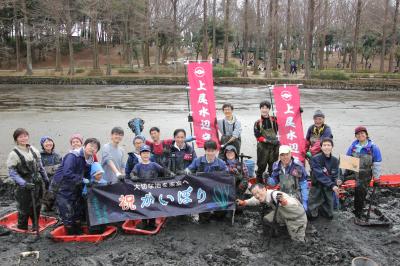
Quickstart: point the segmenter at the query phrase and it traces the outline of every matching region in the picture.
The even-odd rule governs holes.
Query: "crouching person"
[[[253,197],[247,200],[237,200],[237,204],[240,206],[255,206],[261,204],[265,204],[274,209],[272,211],[263,217],[263,224],[268,227],[273,227],[275,222],[282,226],[286,226],[292,241],[305,242],[305,235],[307,224],[307,217],[304,208],[298,199],[280,191],[267,189],[263,184],[253,184],[250,188]],[[276,216],[276,221],[274,221],[274,216],[276,208],[278,208]]]
[[[56,196],[56,204],[61,219],[68,235],[75,235],[82,234],[81,223],[83,216],[84,207],[82,194],[84,178],[89,178],[90,174],[90,167],[93,162],[93,154],[99,149],[100,145],[99,141],[94,138],[87,138],[83,147],[77,150],[73,150],[66,154],[60,166],[57,170],[52,181],[50,189]]]
[[[36,222],[34,218],[34,208],[35,208],[38,219],[40,215],[42,193],[43,195],[42,181],[48,188],[48,177],[42,165],[40,154],[37,149],[29,145],[29,134],[24,128],[19,128],[14,131],[13,136],[16,146],[10,153],[7,160],[7,166],[10,178],[16,183],[15,198],[17,203],[18,217],[17,229],[28,230],[28,219],[32,219],[32,228],[36,228]],[[34,199],[35,205],[32,203]]]

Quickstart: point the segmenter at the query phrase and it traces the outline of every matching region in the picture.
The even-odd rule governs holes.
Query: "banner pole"
[[[193,124],[192,126],[193,120],[192,111],[191,111],[189,95],[189,90],[190,88],[188,82],[187,70],[187,66],[186,66],[189,62],[189,60],[187,60],[184,64],[184,73],[185,77],[186,89],[187,103],[189,115],[188,116],[188,120],[190,127],[191,136],[193,137]],[[192,140],[191,145],[192,143],[192,148],[194,148],[194,144]]]
[[[269,91],[269,93],[271,104],[272,116],[275,117],[274,108],[273,99],[271,91],[271,87],[272,87],[273,90],[274,86],[273,84],[272,86],[271,86],[268,87]],[[273,129],[276,134],[277,132],[277,130],[275,128],[274,122],[271,120],[270,119],[272,128]]]

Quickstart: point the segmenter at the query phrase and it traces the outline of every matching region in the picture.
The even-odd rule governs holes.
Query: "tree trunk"
[[[248,0],[244,0],[244,23],[243,42],[244,58],[242,68],[243,68],[242,73],[242,77],[248,77],[247,69],[248,61]]]
[[[382,42],[380,60],[380,72],[383,73],[384,71],[384,64],[386,49],[386,48],[387,30],[386,32],[388,16],[389,3],[389,0],[384,0],[385,2],[385,4],[384,9],[385,7],[383,30]]]
[[[314,21],[315,1],[316,0],[308,0],[308,8],[307,19],[306,36],[306,40],[305,61],[305,78],[307,79],[311,78],[312,55],[313,37]]]
[[[172,46],[173,44],[173,58],[175,69],[174,67],[174,72],[176,75],[177,71],[177,67],[176,69],[177,61],[177,45],[176,40],[178,36],[177,23],[177,4],[178,0],[172,0],[173,8],[173,41]]]
[[[26,4],[26,0],[23,0],[22,3],[22,9],[24,16],[24,23],[26,38],[27,57],[26,60],[26,75],[32,75],[33,73],[32,67],[31,40],[31,31],[29,23]]]
[[[259,71],[258,70],[258,62],[260,45],[260,41],[261,25],[261,15],[260,0],[257,0],[256,9],[257,9],[256,20],[256,32],[257,32],[256,36],[255,55],[254,60],[253,73],[254,75],[258,75]]]
[[[323,19],[322,17],[323,22],[322,31],[320,36],[319,49],[319,69],[323,69],[324,67],[324,57],[325,43],[327,32],[328,22],[327,24],[328,10],[328,4],[329,6],[328,0],[324,0],[324,4]],[[327,51],[326,51],[327,53],[329,52]]]
[[[55,29],[55,37],[56,55],[56,66],[55,70],[56,72],[60,72],[62,71],[61,60],[61,56],[60,39],[60,28],[57,23],[57,25]]]
[[[273,1],[275,0],[271,0],[269,1],[268,18],[268,29],[266,41],[266,51],[264,60],[265,70],[266,68],[264,75],[266,78],[271,78],[271,67],[272,61],[273,61],[271,57],[272,53],[272,49],[273,45],[272,45],[273,25],[273,17],[272,19],[273,13]]]
[[[217,54],[216,31],[216,0],[213,0],[213,15],[212,26],[213,42],[212,59],[213,59],[215,63],[217,58]]]
[[[278,60],[278,54],[279,50],[278,43],[278,4],[279,0],[273,0],[273,37],[272,35],[273,40],[272,59],[272,70],[277,70]]]
[[[203,43],[202,54],[202,58],[203,60],[207,60],[208,56],[208,31],[207,33],[208,28],[207,11],[207,0],[203,0]]]
[[[149,0],[145,0],[145,10],[144,12],[145,16],[144,39],[143,59],[144,67],[150,67],[150,46],[149,42],[150,24],[149,4]]]
[[[390,47],[389,70],[388,68],[389,73],[392,73],[394,69],[393,68],[393,64],[394,56],[396,49],[396,42],[397,36],[396,32],[397,26],[397,22],[399,10],[399,6],[400,0],[396,0],[394,17],[392,27],[392,35]]]
[[[71,15],[70,4],[69,0],[67,0],[66,12],[67,20],[67,32],[69,51],[69,69],[68,73],[69,75],[73,75],[75,74],[74,57],[74,52],[72,34],[72,22]]]
[[[21,71],[20,56],[20,23],[17,17],[17,1],[19,0],[14,0],[13,3],[13,10],[15,34],[16,47],[16,71],[19,72]]]
[[[230,0],[226,0],[225,3],[224,25],[224,67],[227,67],[228,62],[229,38],[229,23],[230,9],[229,11],[230,4]]]
[[[357,68],[357,51],[359,35],[360,27],[361,14],[362,4],[362,0],[357,0],[356,19],[356,23],[354,33],[353,44],[351,66],[351,70],[353,73],[356,72]]]
[[[112,74],[111,62],[110,49],[111,35],[112,37],[111,23],[107,23],[106,27],[106,60],[107,62],[106,75],[109,76]]]
[[[288,73],[290,72],[290,68],[291,50],[291,10],[292,0],[288,0],[287,3],[286,22],[286,46],[285,59],[285,63],[284,68],[286,73]]]
[[[92,41],[92,48],[93,64],[93,68],[94,70],[98,70],[100,69],[99,62],[98,40],[97,37],[98,28],[97,23],[97,19],[98,18],[94,17],[91,19],[91,23]],[[95,12],[97,12],[96,10]]]

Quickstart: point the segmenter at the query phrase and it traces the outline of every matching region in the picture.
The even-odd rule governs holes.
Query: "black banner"
[[[171,179],[165,179],[153,180],[146,182],[128,180],[111,185],[91,187],[88,192],[87,202],[90,224],[94,225],[118,222],[128,220],[153,218],[184,215],[223,210],[235,210],[235,192],[234,177],[226,173],[202,173],[197,175],[189,175],[177,176]]]

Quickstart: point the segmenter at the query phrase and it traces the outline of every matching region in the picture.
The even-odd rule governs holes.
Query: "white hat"
[[[279,148],[279,155],[283,154],[287,154],[287,153],[291,152],[291,148],[287,145],[281,145]]]

